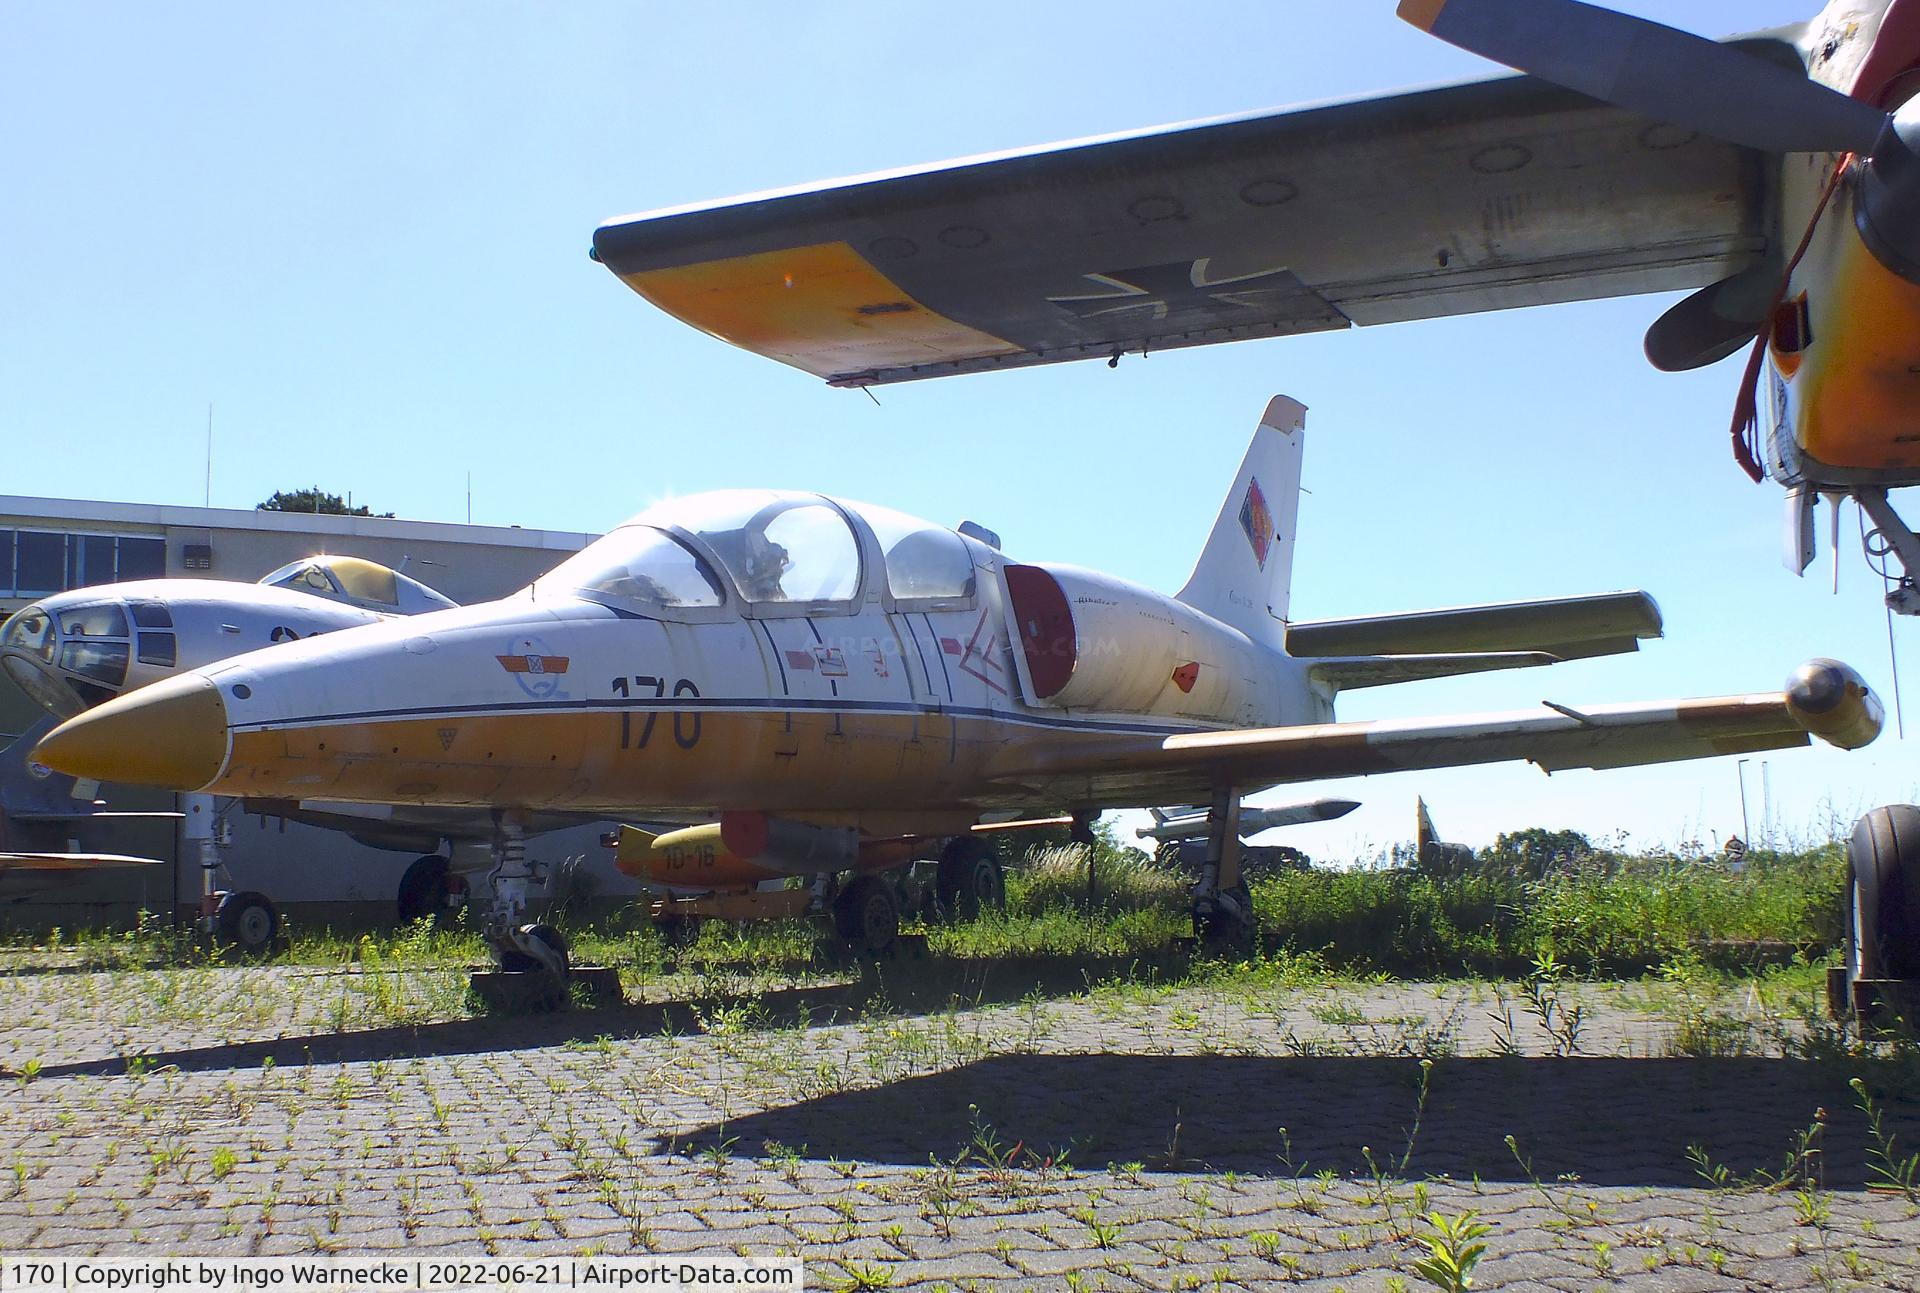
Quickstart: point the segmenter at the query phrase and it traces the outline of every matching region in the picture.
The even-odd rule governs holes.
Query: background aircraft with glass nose
[[[65,719],[127,692],[235,655],[324,633],[455,606],[449,598],[400,572],[361,557],[321,554],[287,564],[252,582],[190,578],[138,580],[71,590],[34,602],[0,623],[0,665],[31,699],[55,718]],[[465,889],[440,851],[442,841],[492,834],[484,815],[290,802],[253,805],[275,816],[345,832],[366,844],[416,855],[397,884],[397,911],[404,921],[441,910]],[[72,825],[98,815],[89,787],[76,799],[73,779],[29,775],[28,742],[12,754],[0,751],[0,847],[11,847],[10,837],[33,841],[38,851],[0,854],[12,890],[51,886],[87,873],[83,858],[60,850]],[[190,841],[213,851],[200,860],[218,867],[216,842],[218,811],[209,799],[187,814]],[[219,899],[236,903],[225,923],[239,929],[238,905],[252,905],[259,914],[250,926],[271,937],[277,920],[266,895],[242,891]],[[143,860],[103,856],[97,865],[121,866]]]
[[[718,822],[714,863],[748,861],[768,872],[819,877],[846,933],[883,943],[897,918],[897,893],[885,872],[922,848],[965,860],[969,828],[994,816],[1171,804],[1204,805],[1210,824],[1207,862],[1193,898],[1203,932],[1244,922],[1251,910],[1236,867],[1239,795],[1279,783],[1523,758],[1548,769],[1613,767],[1801,745],[1813,734],[1850,749],[1878,735],[1881,706],[1855,673],[1832,660],[1803,664],[1783,692],[1581,709],[1552,702],[1514,712],[1398,722],[1333,722],[1339,690],[1634,650],[1661,627],[1652,599],[1633,592],[1311,623],[1287,618],[1305,408],[1284,396],[1270,402],[1187,585],[1172,597],[1090,569],[1012,561],[980,526],[945,529],[887,509],[805,493],[741,489],[668,500],[643,512],[514,597],[310,638],[183,673],[70,718],[40,744],[39,758],[75,775],[231,795],[483,808],[497,814],[490,934],[506,965],[564,970],[564,944],[545,926],[523,925],[526,819],[543,810]]]

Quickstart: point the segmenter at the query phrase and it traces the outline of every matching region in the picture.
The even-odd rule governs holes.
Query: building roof
[[[333,514],[112,502],[8,495],[0,494],[0,521],[30,521],[58,525],[91,524],[154,528],[194,528],[214,530],[269,532],[476,544],[561,551],[576,551],[598,536],[592,533],[556,531]]]

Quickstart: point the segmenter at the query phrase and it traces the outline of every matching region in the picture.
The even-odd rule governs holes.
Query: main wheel
[[[447,912],[449,889],[449,861],[444,855],[420,855],[405,871],[397,891],[396,909],[398,920],[403,924],[411,924],[427,917],[439,918]]]
[[[1859,819],[1849,842],[1849,879],[1846,916],[1848,979],[1920,979],[1920,808],[1906,804],[1877,808]]]
[[[954,918],[972,918],[985,909],[996,909],[1004,905],[1005,895],[1004,875],[996,851],[987,840],[971,835],[960,835],[951,840],[942,853],[938,866],[936,888],[942,909]]]
[[[1252,948],[1254,930],[1253,910],[1249,888],[1244,880],[1230,889],[1222,891],[1217,899],[1210,903],[1196,903],[1192,911],[1193,926],[1196,939],[1210,951],[1243,952]]]
[[[868,875],[854,879],[835,902],[833,912],[837,933],[856,949],[871,952],[882,952],[892,944],[898,932],[900,913],[898,900],[893,884],[882,876]]]
[[[272,951],[279,932],[278,917],[273,905],[264,895],[254,891],[235,891],[224,895],[215,911],[214,931],[223,945],[250,956],[264,956]]]
[[[544,956],[515,947],[500,948],[500,966],[503,971],[516,973],[552,970],[558,980],[565,981],[570,968],[568,943],[557,929],[545,924],[527,924],[519,927],[515,934],[527,941],[538,944],[546,950]]]

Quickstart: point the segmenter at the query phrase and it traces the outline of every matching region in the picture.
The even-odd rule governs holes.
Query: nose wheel
[[[538,973],[546,975],[561,983],[567,980],[570,972],[569,947],[563,935],[551,925],[531,923],[516,927],[509,935],[510,945],[499,949],[500,968],[507,973]]]
[[[567,1005],[572,975],[567,942],[558,930],[547,924],[525,922],[528,886],[539,878],[526,854],[524,830],[509,818],[501,818],[492,846],[493,865],[486,880],[491,902],[485,918],[484,932],[501,971],[482,989],[481,976],[475,976],[475,986],[487,999],[515,1009],[557,1009]]]
[[[253,891],[230,891],[220,895],[213,916],[213,930],[221,945],[246,956],[256,957],[269,955],[273,950],[280,930],[279,918],[273,904],[263,894]]]

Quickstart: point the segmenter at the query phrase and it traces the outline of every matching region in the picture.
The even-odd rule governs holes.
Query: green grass
[[[1690,958],[1713,966],[1715,942],[1787,944],[1819,958],[1838,944],[1845,861],[1840,844],[1795,853],[1750,855],[1744,870],[1735,874],[1718,859],[1598,854],[1531,879],[1518,867],[1433,876],[1409,869],[1312,870],[1263,876],[1250,885],[1260,925],[1259,953],[1311,954],[1333,972],[1428,977],[1517,976],[1548,954],[1581,976],[1630,976],[1650,973]],[[931,954],[955,959],[1122,957],[1165,951],[1188,932],[1188,877],[1159,867],[1136,851],[1103,847],[1096,861],[1094,905],[1087,907],[1085,853],[1073,846],[1036,849],[1008,875],[1007,908],[961,924],[925,927]],[[647,974],[733,967],[803,974],[832,960],[832,934],[813,922],[705,923],[691,939],[670,941],[635,909],[568,927],[576,961]],[[489,958],[482,938],[463,918],[448,928],[418,927],[370,931],[290,926],[289,940],[272,961],[289,965],[351,965],[393,971],[482,965]],[[222,964],[223,953],[149,918],[128,932],[56,931],[46,939],[16,941],[15,951],[110,970]]]

